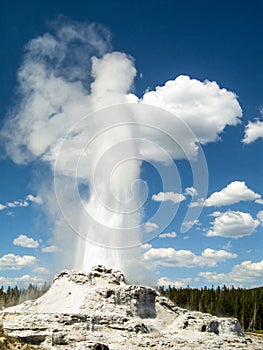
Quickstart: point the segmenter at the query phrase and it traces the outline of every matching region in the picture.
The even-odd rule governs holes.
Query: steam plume
[[[2,133],[6,143],[7,154],[18,164],[40,161],[46,163],[55,175],[55,192],[44,186],[41,195],[48,205],[48,214],[54,225],[54,240],[63,247],[64,258],[63,267],[75,266],[86,269],[97,262],[123,269],[132,279],[137,272],[141,250],[147,249],[147,245],[137,249],[122,250],[137,245],[152,237],[143,235],[143,204],[147,198],[147,186],[139,179],[142,160],[150,161],[159,171],[161,164],[174,166],[173,160],[184,158],[197,161],[201,153],[200,145],[215,141],[226,125],[237,125],[242,113],[235,94],[219,87],[215,82],[203,82],[184,76],[172,80],[139,98],[130,92],[136,72],[133,59],[125,54],[111,51],[109,32],[101,26],[60,22],[55,25],[53,34],[46,33],[27,44],[23,62],[18,72],[17,105],[9,111]],[[203,156],[200,169],[193,163],[194,180],[200,196],[205,196],[207,187],[207,172],[205,160]],[[174,192],[176,179],[178,184],[177,193],[181,191],[179,173],[173,167],[172,180],[164,174],[166,190]],[[192,222],[201,211],[199,206],[188,215]],[[175,215],[166,203],[162,203],[167,217]],[[164,220],[163,224],[158,222],[161,231],[169,223]]]

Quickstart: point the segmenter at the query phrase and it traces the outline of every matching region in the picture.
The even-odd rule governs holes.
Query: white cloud
[[[172,201],[174,204],[179,203],[185,200],[185,196],[181,194],[173,192],[160,192],[157,194],[152,195],[152,200],[159,202]]]
[[[34,196],[31,194],[29,194],[26,198],[27,201],[30,201],[37,204],[43,204],[43,200],[42,199],[39,195],[35,196]]]
[[[147,243],[146,243],[142,245],[141,246],[142,251],[147,251],[148,250],[152,247],[151,244]]]
[[[156,231],[154,230],[158,229],[159,226],[155,223],[151,222],[146,222],[144,226],[145,226],[145,227],[144,231],[150,233],[148,232]]]
[[[261,199],[257,199],[256,198],[255,203],[259,204],[263,204],[263,199],[259,198]]]
[[[216,217],[217,217],[221,215],[222,213],[223,215],[223,213],[219,211],[216,211],[212,213],[207,216]]]
[[[17,270],[21,269],[25,267],[29,267],[34,265],[37,261],[36,257],[32,256],[26,256],[28,255],[22,256],[18,256],[11,253],[9,253],[0,258],[0,270]]]
[[[211,283],[224,284],[239,286],[245,286],[249,285],[254,286],[261,286],[263,278],[263,260],[255,263],[248,261],[244,261],[240,264],[234,266],[232,270],[228,273],[204,272],[199,272],[199,276],[203,277],[205,280]]]
[[[151,248],[146,252],[144,253],[143,258],[146,264],[149,263],[149,267],[153,268],[159,265],[167,267],[173,267],[177,266],[189,268],[200,266],[215,266],[219,263],[237,257],[237,255],[223,250],[215,250],[210,248],[206,248],[199,256],[195,254],[189,250],[176,250],[173,248]]]
[[[44,283],[45,281],[44,279],[36,276],[31,276],[27,274],[20,277],[11,277],[13,278],[7,277],[0,277],[0,285],[8,286],[17,285],[28,286],[29,283],[31,283],[35,285],[40,285]]]
[[[233,204],[237,203],[241,201],[253,201],[261,198],[261,195],[253,191],[246,186],[245,182],[237,181],[233,181],[235,182],[232,182],[220,191],[218,192],[214,192],[205,202],[205,206],[209,207],[210,206],[224,206]]]
[[[205,203],[205,199],[204,198],[200,198],[195,201],[193,201],[189,204],[189,208],[199,207],[203,207]]]
[[[261,222],[262,224],[263,222],[263,210],[262,210],[257,213],[257,217]]]
[[[187,230],[188,230],[194,226],[194,225],[198,225],[200,226],[199,220],[197,219],[196,219],[192,221],[184,221],[183,223],[183,227]]]
[[[59,252],[61,251],[59,247],[54,245],[49,245],[51,246],[44,247],[42,248],[42,252],[45,253],[52,253]]]
[[[17,246],[19,246],[27,248],[37,248],[39,246],[39,242],[25,235],[21,234],[13,240],[13,244]]]
[[[188,196],[194,197],[198,195],[198,194],[197,190],[193,187],[189,187],[185,188],[185,195],[190,195]]]
[[[218,134],[223,131],[226,125],[235,125],[239,123],[239,119],[242,115],[242,111],[237,101],[235,94],[224,89],[220,89],[217,83],[208,81],[201,82],[186,76],[179,76],[174,80],[167,81],[164,86],[160,86],[156,87],[155,91],[150,91],[144,94],[141,102],[151,105],[159,107],[170,112],[187,123],[200,142],[204,144],[218,139]],[[190,140],[183,140],[184,135],[179,135],[180,142],[180,146],[184,145],[187,150],[192,149],[192,153],[197,152]],[[178,139],[178,130],[174,127],[172,119],[170,121],[170,130],[176,134],[176,139]],[[188,148],[185,144],[189,143]]]
[[[0,211],[6,209],[6,206],[0,203]]]
[[[259,225],[259,220],[255,219],[248,213],[237,211],[231,211],[229,210],[215,218],[214,222],[212,224],[212,228],[207,233],[207,237],[217,236],[235,238],[239,238],[250,235],[254,232]]]
[[[24,207],[28,207],[31,201],[32,202],[36,204],[42,204],[43,202],[41,197],[39,196],[34,196],[31,194],[29,194],[29,196],[28,194],[24,200],[16,200],[12,202],[7,202],[5,205],[1,204],[0,205],[0,211],[5,209],[8,208]]]
[[[179,278],[175,280],[172,280],[166,277],[161,277],[157,282],[157,286],[162,286],[166,288],[170,286],[173,287],[178,288],[185,287],[191,283],[192,282],[192,278]]]
[[[249,121],[245,128],[245,135],[242,141],[243,143],[248,144],[252,143],[253,142],[259,138],[263,138],[263,121],[257,120],[254,122]]]
[[[11,208],[20,207],[28,207],[29,203],[27,201],[23,200],[24,201],[20,200],[16,200],[13,202],[9,202],[7,203],[7,207]]]
[[[38,266],[34,268],[33,271],[33,272],[41,274],[48,274],[49,272],[50,271],[46,268],[44,267]]]
[[[173,232],[163,233],[158,236],[161,238],[175,238],[177,236],[176,232],[172,231]]]
[[[237,254],[233,253],[223,250],[215,250],[210,248],[206,248],[201,254],[201,255],[205,262],[207,266],[215,266],[217,263],[222,262],[223,262],[229,259],[236,258],[237,256]]]
[[[144,253],[143,257],[146,263],[148,262],[151,267],[153,268],[159,265],[161,266],[170,267],[178,266],[189,267],[199,266],[200,261],[192,251],[186,250],[176,250],[173,248],[152,248]]]

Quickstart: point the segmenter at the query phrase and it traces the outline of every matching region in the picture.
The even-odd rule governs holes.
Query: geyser
[[[9,111],[1,135],[5,141],[7,153],[16,164],[24,164],[33,160],[48,163],[49,171],[43,174],[43,182],[39,191],[46,206],[48,219],[53,223],[53,243],[61,246],[60,267],[75,267],[87,270],[94,264],[101,263],[121,269],[127,273],[129,279],[138,280],[138,271],[143,271],[144,263],[141,252],[150,246],[138,247],[163,231],[174,218],[179,204],[171,206],[163,202],[149,220],[156,223],[156,230],[151,232],[144,229],[145,220],[143,204],[149,199],[147,186],[139,179],[143,160],[149,162],[157,169],[163,184],[161,191],[175,191],[183,194],[179,173],[173,160],[189,159],[193,174],[193,184],[199,196],[195,198],[196,203],[206,197],[207,185],[207,167],[200,145],[216,141],[226,125],[237,125],[242,113],[235,94],[219,87],[216,82],[201,82],[186,76],[180,76],[144,93],[141,98],[132,93],[136,71],[133,58],[121,52],[111,52],[110,33],[102,26],[60,22],[55,25],[53,34],[47,33],[30,41],[26,47],[24,58],[18,73],[17,103]],[[191,228],[203,207],[191,207],[186,215],[187,225],[181,230],[185,231]],[[51,184],[55,172],[55,192]]]

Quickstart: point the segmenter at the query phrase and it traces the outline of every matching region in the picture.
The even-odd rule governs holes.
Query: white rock
[[[251,340],[244,336],[238,321],[233,318],[220,318],[210,315],[179,308],[166,298],[160,297],[154,289],[145,286],[127,285],[122,272],[96,265],[91,272],[75,271],[63,271],[54,278],[51,288],[41,297],[35,301],[31,301],[3,310],[0,314],[0,320],[6,333],[35,344],[40,344],[47,349],[104,349],[112,349],[116,350],[127,349],[206,349],[263,349],[263,341],[255,339]]]

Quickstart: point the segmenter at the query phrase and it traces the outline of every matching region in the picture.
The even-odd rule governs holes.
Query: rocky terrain
[[[18,341],[16,338],[8,336],[4,334],[1,325],[0,327],[0,350],[41,350],[41,348],[34,345],[32,345],[22,342]]]
[[[244,349],[263,350],[263,339],[245,336],[238,321],[232,318],[219,318],[211,315],[198,312],[192,312],[178,307],[164,297],[160,297],[154,289],[148,287],[126,284],[123,274],[119,271],[96,265],[91,272],[75,271],[64,271],[55,276],[52,286],[46,294],[34,301],[28,301],[22,304],[6,309],[0,313],[0,319],[5,333],[31,344],[39,345],[45,349],[59,349],[64,350],[75,349],[82,350],[93,349],[116,350],[127,349],[131,350],[146,349]]]

